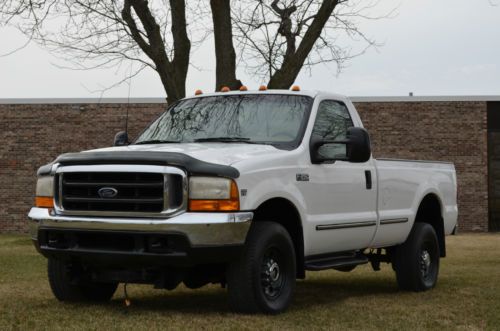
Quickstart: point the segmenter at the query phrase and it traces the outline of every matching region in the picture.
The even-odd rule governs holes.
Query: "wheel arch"
[[[283,226],[288,232],[293,242],[296,255],[296,262],[297,278],[301,279],[305,278],[304,257],[304,238],[301,217],[298,209],[291,201],[286,198],[277,197],[271,198],[263,202],[255,209],[254,214],[253,222],[268,221],[273,221]]]
[[[434,229],[436,233],[438,240],[441,258],[446,256],[445,235],[443,213],[443,206],[441,201],[438,195],[434,193],[427,193],[423,198],[420,203],[415,217],[415,223],[427,223],[431,225]]]

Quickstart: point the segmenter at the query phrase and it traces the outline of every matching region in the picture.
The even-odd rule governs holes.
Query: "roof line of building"
[[[127,98],[0,98],[0,104],[121,104],[125,103],[136,104],[153,104],[166,103],[166,98],[159,98],[147,97],[145,98],[130,98],[130,100]]]
[[[434,96],[356,96],[350,97],[351,101],[356,102],[481,102],[496,101],[500,101],[500,95],[444,95],[442,96],[436,95]]]
[[[0,98],[0,104],[121,104],[125,103],[136,104],[159,104],[166,103],[166,98],[146,97],[144,98],[130,98],[130,100],[126,98]],[[500,95],[465,95],[461,96],[458,95],[454,96],[354,96],[349,98],[354,102],[440,102],[477,102],[500,101]]]

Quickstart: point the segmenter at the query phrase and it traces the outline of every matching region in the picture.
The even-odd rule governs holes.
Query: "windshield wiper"
[[[194,140],[194,142],[226,142],[228,143],[235,142],[252,143],[256,143],[249,140],[251,140],[250,138],[240,137],[209,137],[207,138],[199,138]]]
[[[136,145],[143,144],[155,144],[172,143],[180,143],[180,141],[168,140],[145,140],[147,141],[143,141],[135,143]]]

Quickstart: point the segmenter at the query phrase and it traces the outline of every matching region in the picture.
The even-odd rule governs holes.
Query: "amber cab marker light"
[[[236,184],[234,181],[231,183],[230,194],[230,198],[226,200],[201,200],[189,199],[189,210],[192,211],[206,212],[209,211],[239,211],[240,207],[238,189]]]
[[[41,208],[52,208],[54,207],[53,203],[53,199],[54,198],[50,197],[37,196],[35,199],[35,206]]]
[[[241,91],[248,91],[248,88],[247,87],[243,85],[244,86],[242,86],[238,89]]]
[[[291,90],[296,92],[300,91],[300,87],[296,85],[295,85],[293,86],[292,86]]]
[[[266,91],[267,90],[267,86],[263,85],[262,84],[259,88],[259,91]]]
[[[222,86],[221,92],[229,92],[230,91],[229,87],[225,86],[223,88]]]
[[[203,94],[202,90],[199,89],[195,91],[195,95],[197,95],[195,96]]]

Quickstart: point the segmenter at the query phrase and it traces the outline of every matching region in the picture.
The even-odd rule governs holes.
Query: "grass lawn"
[[[197,290],[189,290],[181,286],[174,291],[158,290],[146,285],[129,285],[127,289],[132,300],[131,307],[125,307],[123,301],[123,286],[119,287],[112,301],[101,305],[60,303],[52,295],[46,278],[46,260],[37,253],[27,237],[18,235],[0,235],[0,330],[61,329],[158,329],[162,328],[185,329],[332,329],[336,330],[357,329],[379,330],[424,329],[457,330],[500,330],[500,235],[486,234],[447,236],[448,257],[442,260],[438,285],[434,290],[423,293],[407,293],[398,291],[391,266],[383,264],[381,272],[373,272],[369,266],[362,266],[349,273],[333,271],[309,272],[306,280],[298,282],[294,302],[286,313],[276,316],[248,316],[230,313],[226,300],[226,292],[218,286],[207,286]]]

